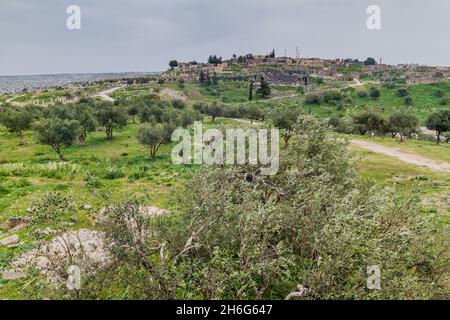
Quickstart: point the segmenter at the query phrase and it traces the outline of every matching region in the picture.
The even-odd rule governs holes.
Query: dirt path
[[[355,83],[348,86],[349,87],[357,87],[364,86],[365,84],[365,83],[360,81],[359,79],[355,78],[354,79]]]
[[[392,148],[388,147],[378,144],[366,141],[356,140],[352,140],[351,144],[365,149],[373,152],[383,154],[392,157],[396,158],[404,162],[423,167],[425,167],[434,171],[450,173],[450,163],[426,158],[420,155],[409,153]]]
[[[118,90],[123,88],[123,86],[118,86],[120,87],[114,87],[114,88],[103,91],[93,96],[95,97],[99,97],[105,100],[110,102],[114,102],[116,100],[110,96],[110,94]]]

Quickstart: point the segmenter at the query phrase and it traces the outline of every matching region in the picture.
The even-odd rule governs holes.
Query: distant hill
[[[160,72],[126,72],[124,73],[90,73],[68,74],[38,75],[14,76],[0,76],[0,93],[16,93],[25,90],[46,89],[69,85],[70,84],[85,84],[97,81],[111,79],[133,78],[145,76],[158,75]]]

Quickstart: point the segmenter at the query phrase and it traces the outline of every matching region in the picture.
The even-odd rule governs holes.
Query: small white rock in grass
[[[8,231],[11,233],[15,233],[24,229],[27,227],[27,224],[24,223],[20,224]]]
[[[60,275],[57,271],[58,267],[63,267],[68,264],[83,267],[93,272],[109,264],[112,258],[108,248],[104,240],[104,235],[100,232],[92,230],[81,229],[67,232],[50,240],[38,248],[26,252],[13,262],[13,266],[20,270],[24,270],[30,267],[35,267],[43,273],[47,277],[50,282],[56,282],[60,280]]]
[[[20,241],[19,237],[17,235],[14,235],[7,237],[0,240],[0,245],[8,247],[14,245],[18,244]]]
[[[26,274],[22,272],[18,271],[4,271],[0,272],[1,277],[6,280],[12,281],[24,278],[26,277]]]

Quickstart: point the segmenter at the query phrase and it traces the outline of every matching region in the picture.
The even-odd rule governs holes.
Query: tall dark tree
[[[370,57],[366,59],[364,63],[366,64],[364,65],[376,65],[377,63],[375,59]]]
[[[261,76],[260,81],[260,86],[257,91],[257,93],[261,98],[265,98],[269,97],[271,93],[271,89],[269,84],[265,79],[263,76]]]
[[[251,101],[253,100],[253,92],[254,82],[252,79],[249,83],[249,89],[248,96],[248,100]]]
[[[179,66],[177,65],[179,65],[177,60],[171,60],[169,63],[169,65],[172,70],[177,67]]]
[[[217,57],[217,55],[210,55],[208,59],[208,64],[215,64],[213,65],[221,64],[222,62],[222,57]]]
[[[276,54],[275,56],[275,49],[273,49],[271,53],[269,55],[270,58],[275,58]]]

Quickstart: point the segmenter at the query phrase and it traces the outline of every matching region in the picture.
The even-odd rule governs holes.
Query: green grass
[[[404,99],[398,95],[398,89],[402,88],[406,88],[413,101],[412,108],[416,111],[417,115],[421,120],[425,120],[430,113],[440,109],[449,108],[450,106],[441,106],[440,103],[441,98],[436,96],[436,91],[441,90],[444,92],[446,97],[450,97],[450,83],[440,83],[436,84],[401,86],[400,85],[396,88],[390,89],[383,86],[377,86],[381,92],[381,97],[375,100],[369,97],[361,98],[357,96],[357,91],[367,91],[372,85],[368,85],[364,87],[357,88],[350,96],[352,100],[352,108],[349,108],[353,114],[369,108],[377,109],[386,115],[393,111],[406,106]]]
[[[20,139],[12,135],[6,135],[0,136],[0,148],[8,151],[1,154],[0,163],[0,185],[2,186],[0,194],[0,222],[18,211],[23,212],[32,200],[51,190],[62,188],[76,194],[79,199],[87,199],[83,202],[94,202],[97,195],[86,187],[85,177],[89,174],[94,175],[100,179],[102,186],[99,191],[110,193],[112,200],[119,200],[127,197],[127,193],[135,193],[147,196],[156,204],[167,207],[165,194],[170,194],[179,184],[179,180],[193,169],[171,164],[170,157],[171,145],[164,145],[155,160],[149,158],[149,151],[137,142],[136,137],[138,125],[129,125],[123,130],[115,132],[115,137],[112,142],[106,141],[104,132],[96,132],[90,135],[85,145],[76,144],[63,150],[64,155],[68,163],[58,164],[56,155],[49,147],[36,144],[31,133],[27,132],[24,139],[29,143],[23,146],[18,145]],[[117,177],[110,172],[114,170],[122,172]],[[141,170],[141,174],[136,174],[136,170]]]
[[[358,173],[362,178],[390,188],[395,192],[404,195],[410,195],[414,192],[418,192],[424,208],[424,213],[436,213],[437,218],[441,223],[450,224],[450,208],[447,203],[450,192],[450,174],[436,172],[420,167],[405,163],[397,159],[384,155],[378,154],[355,147],[352,147],[354,158]]]

